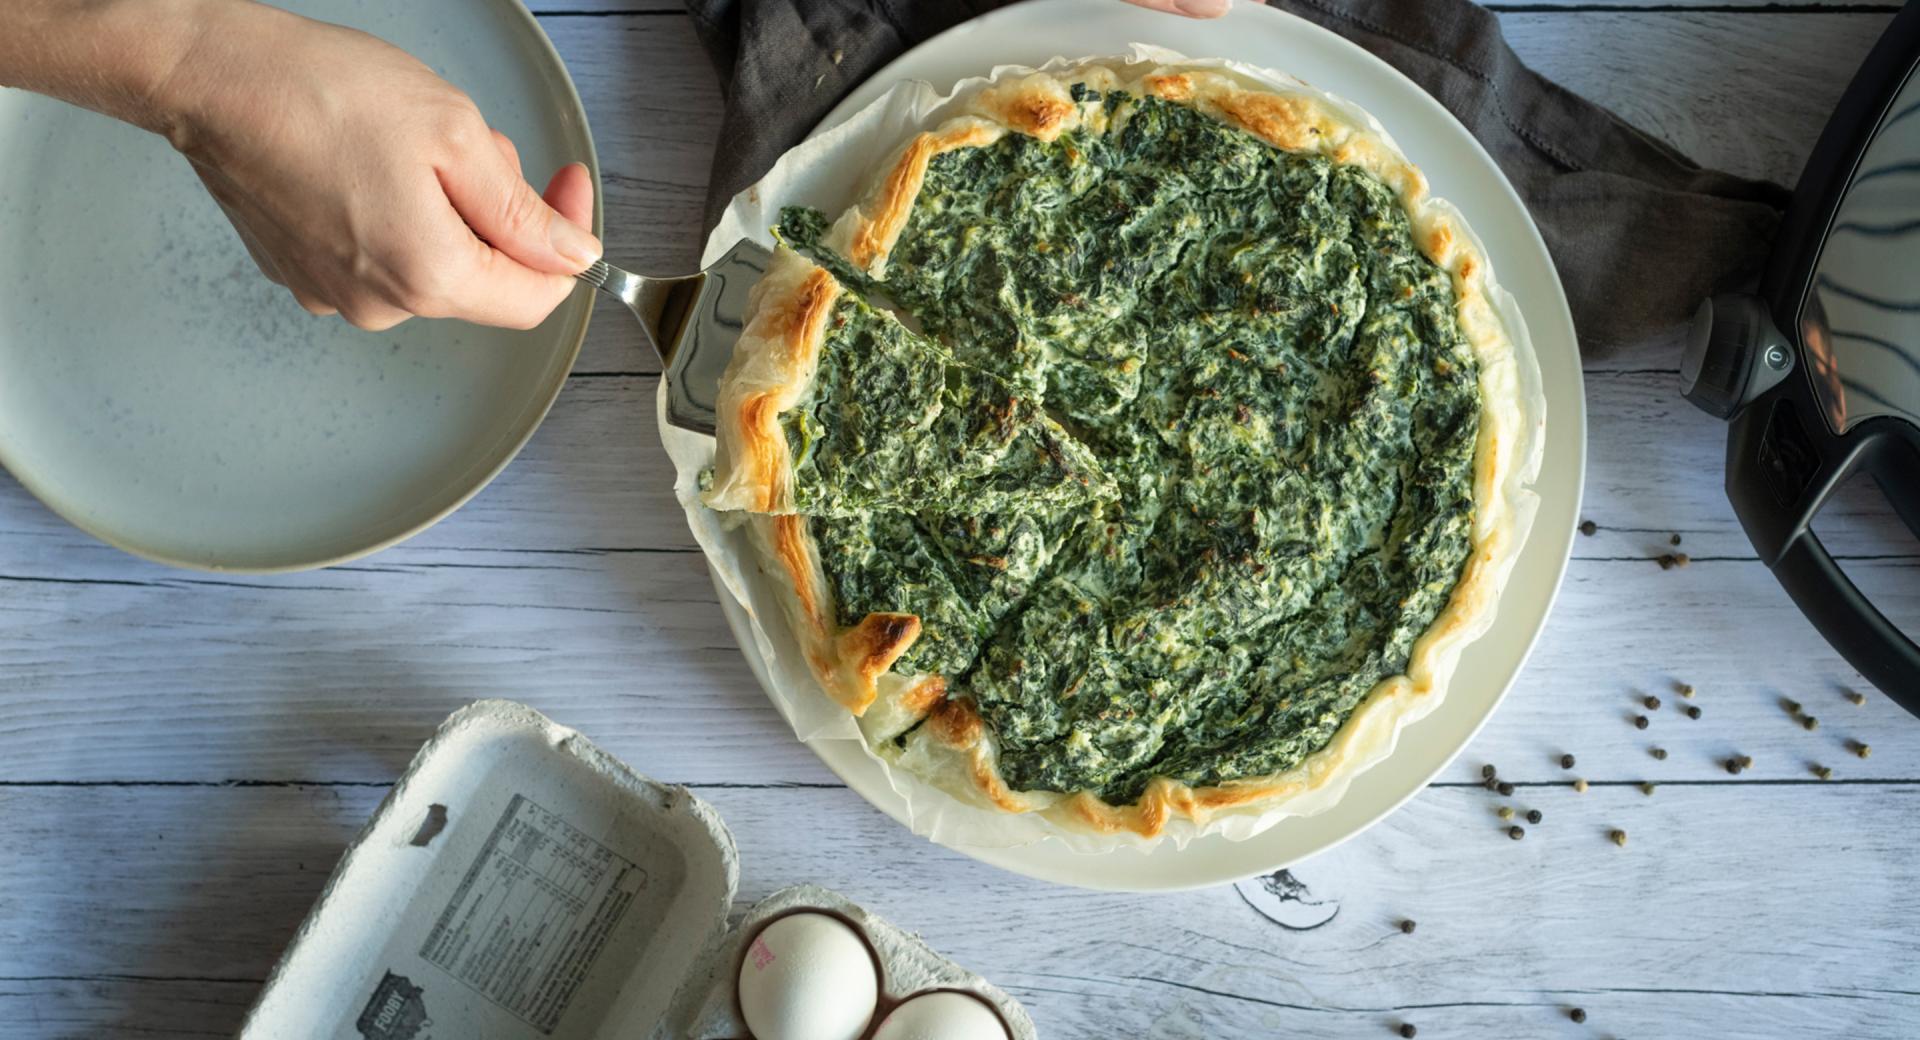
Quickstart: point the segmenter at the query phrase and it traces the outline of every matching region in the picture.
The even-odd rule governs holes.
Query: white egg
[[[737,992],[745,1021],[756,1040],[857,1040],[874,1014],[878,990],[877,972],[865,941],[848,925],[834,916],[817,913],[799,913],[781,917],[761,930],[749,944],[742,961]]]
[[[970,995],[948,991],[937,991],[916,996],[900,1004],[883,1020],[872,1040],[1008,1040],[1008,1033],[1000,1018],[986,1003]]]

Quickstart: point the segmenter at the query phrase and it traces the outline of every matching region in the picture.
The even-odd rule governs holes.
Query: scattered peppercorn
[[[1512,839],[1517,841],[1523,839],[1525,835],[1525,829],[1517,824],[1508,829],[1508,836]]]
[[[1696,705],[1689,705],[1686,709],[1686,713],[1690,719],[1698,720],[1702,714],[1700,707]]]
[[[1650,796],[1656,791],[1656,784],[1652,782],[1644,782],[1640,785],[1644,795]]]
[[[1780,703],[1783,710],[1790,714],[1797,714],[1801,711],[1802,705],[1798,702],[1789,698],[1782,698]]]
[[[1560,762],[1561,769],[1570,769],[1575,766],[1576,760],[1574,755],[1569,753],[1561,755]]]
[[[1587,536],[1591,536],[1595,534],[1598,528],[1596,523],[1590,520],[1585,520],[1579,526],[1580,533]]]
[[[1413,934],[1417,926],[1415,921],[1411,919],[1403,919],[1399,925],[1400,931],[1404,934]]]
[[[1744,767],[1738,758],[1729,758],[1725,764],[1725,768],[1728,773],[1734,775],[1738,775],[1743,771]]]
[[[1622,829],[1615,829],[1610,832],[1610,838],[1616,846],[1624,847],[1627,843],[1627,833]]]
[[[1677,553],[1672,556],[1675,566],[1683,568],[1690,564],[1690,558],[1688,554],[1684,553]]]
[[[1648,710],[1657,710],[1661,707],[1662,701],[1656,696],[1650,695],[1644,698],[1643,703]]]
[[[1671,554],[1663,554],[1658,559],[1658,563],[1662,570],[1669,570],[1676,566],[1677,561],[1675,556]]]
[[[1870,757],[1871,751],[1870,745],[1857,741],[1853,743],[1853,750],[1857,757],[1861,759],[1866,759]]]
[[[1543,813],[1537,809],[1533,809],[1528,811],[1525,818],[1529,824],[1539,825],[1543,819]]]
[[[1497,784],[1497,790],[1500,795],[1505,796],[1509,796],[1513,794],[1515,789],[1513,783],[1502,781]]]
[[[1667,750],[1661,747],[1654,747],[1650,749],[1650,755],[1657,760],[1665,760],[1668,756]]]
[[[1833,773],[1832,768],[1822,765],[1816,765],[1812,768],[1812,772],[1820,779],[1824,781],[1830,779]]]
[[[1482,767],[1481,774],[1484,779],[1493,779],[1497,774],[1497,770],[1495,766],[1491,764],[1487,764]]]
[[[1497,792],[1499,781],[1490,778],[1483,781],[1482,785],[1488,792]]]
[[[1576,1023],[1584,1023],[1587,1018],[1587,1014],[1584,1009],[1576,1007],[1569,1010],[1569,1016],[1572,1021]]]
[[[1497,814],[1502,820],[1509,821],[1513,819],[1515,815],[1515,811],[1512,807],[1506,806],[1502,806],[1497,810]]]
[[[1866,695],[1858,691],[1848,691],[1846,695],[1848,700],[1856,706],[1862,706],[1866,703],[1867,699]]]
[[[1650,724],[1646,716],[1637,714],[1634,718],[1634,724],[1637,729],[1646,730]]]
[[[1583,779],[1576,779],[1573,784],[1574,790],[1579,793],[1584,793],[1588,790],[1589,786],[1588,782]]]
[[[1818,726],[1818,719],[1810,715],[1802,718],[1801,723],[1804,729],[1811,732],[1817,730]]]
[[[1677,687],[1677,692],[1684,698],[1690,699],[1694,697],[1695,693],[1695,688],[1690,684],[1681,683]]]
[[[1403,1023],[1399,1029],[1399,1035],[1410,1040],[1417,1035],[1417,1029],[1415,1025],[1411,1023]]]
[[[1754,761],[1752,757],[1747,755],[1741,755],[1738,759],[1740,764],[1743,769],[1749,769],[1753,767]]]
[[[1676,546],[1682,544],[1682,537],[1679,533],[1675,533],[1670,536],[1670,544]]]

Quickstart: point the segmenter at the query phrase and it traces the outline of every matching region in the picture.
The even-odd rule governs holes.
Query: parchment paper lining
[[[772,680],[767,693],[802,741],[849,740],[880,764],[892,787],[906,801],[912,830],[944,844],[1008,847],[1051,838],[1079,852],[1098,853],[1122,846],[1146,848],[1166,839],[1181,847],[1203,833],[1244,841],[1288,817],[1318,814],[1336,804],[1354,776],[1389,756],[1402,729],[1438,707],[1440,696],[1410,697],[1390,706],[1373,697],[1361,705],[1336,739],[1367,749],[1337,770],[1314,771],[1311,758],[1299,768],[1310,779],[1303,790],[1276,802],[1218,814],[1203,824],[1174,819],[1157,838],[1087,832],[1060,826],[1036,813],[1011,814],[965,802],[870,751],[855,719],[821,689],[802,661],[772,584],[737,518],[714,512],[698,502],[697,477],[713,460],[714,440],[666,424],[664,379],[656,402],[662,440],[676,467],[676,494],[721,586],[739,601],[752,621],[753,645],[742,650],[762,659]],[[878,169],[908,137],[959,113],[968,100],[990,84],[1036,71],[1024,66],[998,66],[987,76],[962,80],[946,95],[919,81],[902,82],[843,123],[789,150],[763,179],[734,198],[709,238],[702,264],[711,263],[742,237],[771,245],[770,229],[783,206],[806,203],[834,217],[856,201]],[[1490,264],[1482,263],[1479,278],[1514,350],[1483,373],[1483,390],[1516,401],[1510,462],[1496,494],[1508,511],[1507,536],[1497,548],[1495,590],[1501,589],[1524,543],[1538,502],[1531,490],[1544,446],[1545,398],[1527,330],[1515,300],[1495,283]],[[1401,154],[1384,127],[1357,106],[1285,74],[1220,59],[1192,59],[1162,48],[1135,43],[1126,57],[1052,58],[1039,71],[1056,72],[1088,64],[1162,66],[1222,71],[1258,88],[1315,98],[1342,119],[1377,136],[1396,156]],[[1486,631],[1498,608],[1484,611],[1457,635],[1436,668],[1443,681],[1462,647]],[[1452,221],[1478,256],[1486,252],[1457,211],[1442,199],[1429,199],[1422,208]]]

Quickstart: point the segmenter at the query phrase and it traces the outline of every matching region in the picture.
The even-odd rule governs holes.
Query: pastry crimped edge
[[[874,613],[848,629],[837,626],[829,588],[805,517],[794,514],[795,464],[778,416],[803,403],[812,392],[821,352],[842,286],[830,273],[781,245],[749,295],[746,323],[719,385],[714,480],[702,497],[711,508],[751,512],[749,533],[759,553],[780,567],[785,612],[811,672],[834,699],[858,716],[874,700],[876,676],[886,672],[920,634],[920,619],[908,613]]]
[[[779,569],[785,607],[810,669],[830,696],[856,716],[870,748],[883,759],[970,804],[1007,813],[1034,813],[1075,832],[1156,838],[1182,818],[1201,828],[1222,814],[1268,810],[1382,758],[1405,723],[1429,713],[1441,701],[1462,649],[1485,627],[1519,548],[1517,532],[1530,514],[1509,487],[1524,437],[1523,390],[1513,342],[1491,297],[1497,290],[1476,241],[1452,208],[1430,197],[1424,175],[1387,140],[1310,94],[1263,89],[1219,70],[1161,65],[1130,77],[1113,65],[1097,62],[1053,72],[1034,72],[990,84],[969,101],[963,113],[901,145],[864,197],[837,220],[823,243],[877,278],[906,224],[933,156],[959,148],[986,146],[1011,131],[1050,141],[1089,118],[1107,119],[1102,107],[1081,108],[1068,94],[1073,82],[1186,104],[1288,152],[1314,152],[1363,170],[1389,187],[1406,209],[1417,248],[1451,277],[1460,327],[1480,362],[1481,415],[1474,460],[1472,550],[1445,607],[1414,644],[1405,673],[1382,680],[1360,702],[1327,745],[1284,773],[1199,786],[1157,776],[1134,804],[1112,805],[1093,794],[1011,790],[999,774],[994,738],[970,702],[947,698],[949,676],[894,674],[889,668],[919,635],[919,621],[911,614],[872,614],[850,627],[838,627],[817,549],[804,517],[756,515],[748,520],[755,547]],[[822,275],[837,295],[831,276],[803,260],[757,290],[740,351],[784,367],[784,383],[733,387],[734,367],[722,382],[720,450],[711,504],[761,513],[791,511],[791,465],[772,412],[749,402],[754,393],[791,405],[804,398],[825,330],[812,308]],[[756,447],[749,461],[729,458],[729,443],[767,445],[769,428],[778,449]]]

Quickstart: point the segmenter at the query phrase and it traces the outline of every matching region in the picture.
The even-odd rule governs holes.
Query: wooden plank
[[[1669,787],[1650,800],[1628,788],[1529,792],[1516,803],[1547,814],[1522,842],[1510,841],[1486,791],[1434,788],[1368,834],[1275,880],[1148,897],[1075,891],[1023,880],[912,838],[845,790],[729,789],[702,791],[726,818],[743,852],[739,909],[779,887],[809,880],[844,892],[1015,993],[1049,1036],[1382,1035],[1403,1020],[1430,1036],[1904,1035],[1920,1004],[1911,976],[1920,938],[1900,924],[1920,912],[1920,868],[1911,857],[1907,826],[1920,805],[1920,785]],[[0,850],[0,976],[55,982],[0,982],[1,1001],[31,999],[42,1021],[83,1021],[105,1002],[122,1031],[231,1029],[240,1009],[225,985],[193,1005],[206,980],[260,980],[322,883],[332,858],[383,793],[376,789],[253,788],[0,790],[0,811],[22,841]],[[0,1014],[0,1036],[47,1036],[32,1020]],[[1845,832],[1779,823],[1844,818]],[[1590,1012],[1586,1030],[1566,1020],[1572,1005]],[[161,830],[151,821],[191,819],[199,825]],[[1616,826],[1630,832],[1625,849],[1607,841]],[[185,979],[173,987],[123,979]]]
[[[37,977],[0,980],[0,1038],[7,1040],[48,1040],[52,1038],[108,1038],[164,1035],[171,1038],[230,1039],[258,989],[257,981],[140,979],[124,977],[76,979]]]
[[[716,607],[701,556],[675,553],[460,555],[404,545],[367,564],[307,575],[231,579],[186,574],[114,559],[90,570],[68,565],[51,580],[1,580],[0,660],[7,661],[8,696],[0,701],[0,780],[170,781],[299,780],[390,782],[439,720],[459,704],[488,695],[524,700],[587,733],[644,772],[677,782],[832,782],[759,693]],[[1450,776],[1469,781],[1489,759],[1522,780],[1564,780],[1553,761],[1565,750],[1579,755],[1585,777],[1626,781],[1718,778],[1725,755],[1744,752],[1758,760],[1752,777],[1807,778],[1811,763],[1833,765],[1843,777],[1920,778],[1920,732],[1876,696],[1864,710],[1840,697],[1860,681],[1792,608],[1769,574],[1750,560],[1705,559],[1669,572],[1642,560],[1576,560],[1544,639],[1501,712]],[[1848,566],[1897,621],[1920,632],[1920,559],[1856,561]],[[1699,686],[1703,720],[1685,720],[1669,688],[1678,680]],[[1825,725],[1806,733],[1777,706],[1782,696],[1801,700]],[[1645,734],[1628,725],[1647,693],[1667,701]],[[1870,761],[1851,758],[1842,742],[1857,736],[1875,747]],[[1670,750],[1665,763],[1647,758],[1655,741]]]
[[[550,555],[501,561],[410,552],[304,577],[215,579],[118,564],[112,584],[5,581],[6,698],[0,698],[0,769],[8,779],[310,779],[391,782],[432,727],[457,705],[487,696],[524,700],[566,719],[598,722],[625,736],[639,768],[675,779],[830,780],[758,691],[720,615],[702,558],[691,554]],[[128,707],[164,720],[157,726],[126,725]]]
[[[1665,140],[1704,165],[1792,184],[1849,78],[1890,19],[1887,13],[1835,14],[1668,13],[1513,13],[1501,17],[1506,36],[1521,58],[1562,85],[1614,111],[1630,123]]]

